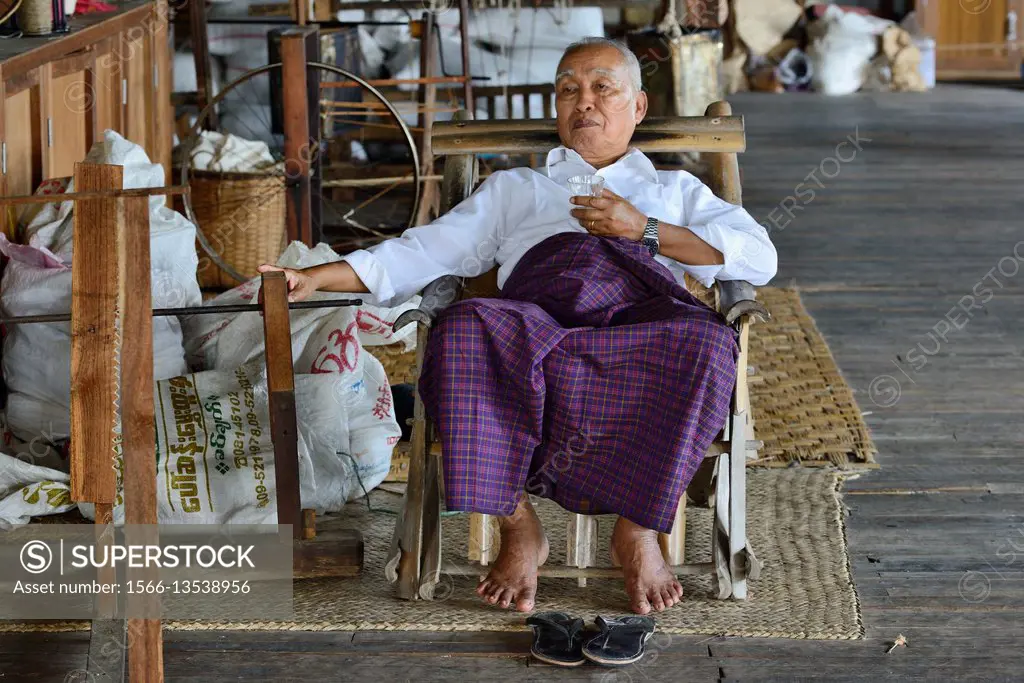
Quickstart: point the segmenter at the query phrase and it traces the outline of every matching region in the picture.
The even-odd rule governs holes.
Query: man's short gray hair
[[[625,43],[620,41],[603,37],[587,37],[568,45],[563,54],[563,59],[571,53],[590,46],[604,46],[614,48],[621,54],[629,75],[631,84],[635,95],[642,91],[642,82],[641,67],[638,59]]]

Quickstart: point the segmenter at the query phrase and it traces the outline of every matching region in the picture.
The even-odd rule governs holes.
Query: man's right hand
[[[318,289],[318,285],[316,281],[309,272],[302,269],[295,269],[278,267],[270,264],[264,264],[259,266],[257,270],[261,273],[272,272],[283,272],[285,275],[289,292],[288,297],[288,302],[296,302],[304,300]]]

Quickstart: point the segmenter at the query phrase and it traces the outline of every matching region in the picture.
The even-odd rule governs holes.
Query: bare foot
[[[682,587],[670,571],[663,557],[658,541],[657,532],[640,526],[620,516],[614,528],[611,541],[611,555],[622,565],[625,581],[625,586],[633,611],[639,614],[647,614],[652,610],[660,612],[678,603],[683,595]]]
[[[478,586],[476,591],[486,602],[507,608],[514,602],[517,611],[526,612],[533,610],[537,588],[537,568],[546,561],[549,549],[548,542],[538,517],[525,495],[519,506],[511,516],[499,519],[501,534],[501,546],[497,557],[488,575]]]

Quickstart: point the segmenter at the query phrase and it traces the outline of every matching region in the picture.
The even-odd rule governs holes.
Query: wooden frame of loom
[[[761,568],[746,538],[746,460],[760,446],[753,438],[747,375],[748,330],[753,321],[768,319],[768,311],[756,301],[754,287],[747,282],[727,281],[716,283],[715,298],[719,312],[739,331],[741,349],[730,417],[680,503],[672,533],[658,537],[665,557],[675,574],[716,574],[719,598],[746,599],[748,578],[755,580]],[[412,425],[408,485],[401,512],[395,526],[385,571],[389,580],[397,583],[397,595],[404,599],[431,599],[442,575],[483,575],[498,553],[497,521],[484,514],[470,514],[469,562],[456,562],[442,558],[441,509],[443,498],[439,453],[430,447],[435,432],[417,392]],[[431,140],[434,154],[447,156],[441,194],[443,212],[449,210],[475,189],[478,173],[477,153],[536,154],[547,152],[559,144],[554,120],[462,121],[435,124]],[[712,168],[710,186],[717,196],[737,205],[742,201],[737,154],[746,148],[743,117],[732,116],[730,104],[723,101],[710,104],[704,117],[649,118],[637,127],[632,144],[645,152],[702,152]],[[424,289],[420,308],[405,312],[395,323],[395,329],[417,322],[416,375],[421,370],[432,321],[441,310],[461,297],[496,295],[496,269],[487,273],[467,281],[448,276],[435,281]],[[539,575],[575,579],[583,586],[588,578],[620,576],[620,567],[596,567],[596,518],[568,512],[568,566],[541,566]],[[711,563],[684,563],[685,536],[685,509],[687,496],[714,506]]]
[[[0,205],[34,204],[43,201],[74,201],[74,264],[72,275],[70,390],[70,500],[94,504],[98,539],[112,539],[113,511],[117,501],[115,458],[115,428],[120,414],[123,467],[122,493],[125,525],[148,525],[146,530],[128,529],[130,542],[156,544],[157,494],[152,462],[156,451],[155,424],[149,208],[150,195],[179,194],[186,188],[169,187],[123,190],[123,166],[77,163],[74,172],[75,192],[62,197],[28,197],[0,198]],[[287,283],[282,273],[263,274],[261,304],[264,327],[278,524],[292,524],[294,578],[348,577],[358,575],[363,563],[362,535],[356,530],[334,530],[317,535],[314,511],[300,508],[298,450]],[[125,656],[130,680],[157,683],[163,680],[162,630],[159,615],[160,595],[131,593],[127,598],[128,609],[146,614],[147,618],[115,619],[115,602],[106,594],[97,600],[98,618],[92,620],[88,672],[113,683],[125,680]],[[127,570],[129,580],[159,580],[157,568]],[[100,576],[108,583],[116,578],[104,568]]]

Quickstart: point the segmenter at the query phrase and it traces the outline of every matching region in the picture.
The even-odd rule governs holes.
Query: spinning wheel
[[[421,199],[420,164],[415,139],[396,108],[376,87],[347,70],[324,63],[306,62],[306,80],[316,97],[310,97],[309,108],[315,112],[317,128],[298,149],[300,160],[289,153],[285,132],[287,109],[284,70],[280,62],[252,69],[227,85],[203,108],[178,151],[181,183],[186,186],[203,175],[199,170],[215,160],[219,170],[252,180],[267,179],[255,195],[211,198],[194,195],[184,199],[184,213],[197,227],[198,240],[203,250],[222,271],[240,283],[252,275],[243,273],[224,256],[224,243],[201,218],[210,207],[202,202],[237,202],[239,211],[252,215],[252,210],[281,197],[274,194],[288,191],[298,181],[294,168],[300,161],[314,169],[311,191],[313,234],[327,236],[343,230],[357,239],[372,240],[390,236],[380,231],[380,225],[413,224]],[[394,127],[398,134],[402,173],[385,183],[368,181],[379,162],[368,159],[357,164],[340,165],[330,161],[326,153],[329,146],[345,132],[362,125]],[[385,120],[351,120],[352,102],[339,101],[337,93],[357,88],[370,93],[376,101],[369,111]],[[265,145],[261,150],[255,144],[225,145],[213,154],[206,131],[214,131]],[[411,201],[380,202],[392,191],[408,185],[412,184]],[[344,194],[333,191],[339,186],[350,190]],[[260,224],[256,231],[274,227]],[[242,165],[242,172],[233,172]]]

